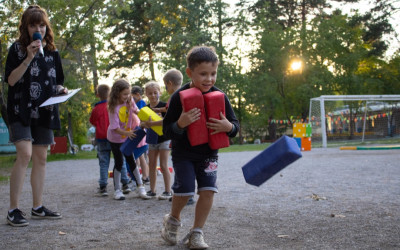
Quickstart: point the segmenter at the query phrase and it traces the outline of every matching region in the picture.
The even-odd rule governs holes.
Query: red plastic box
[[[201,114],[200,119],[196,121],[189,125],[187,130],[189,141],[192,146],[200,145],[208,142],[208,130],[206,126],[206,116],[204,106],[204,102],[203,95],[199,89],[195,88],[190,88],[179,92],[182,105],[184,111],[186,112],[194,108],[198,108],[201,110]]]
[[[221,111],[225,117],[225,97],[224,93],[218,91],[214,91],[203,95],[204,99],[208,122],[211,117],[219,120],[221,119],[220,115]],[[225,132],[222,132],[212,135],[213,130],[209,129],[209,145],[211,149],[217,149],[222,148],[229,147],[229,138]]]

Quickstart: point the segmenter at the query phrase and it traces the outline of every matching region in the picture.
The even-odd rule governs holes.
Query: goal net
[[[333,96],[327,95],[310,99],[309,121],[312,125],[312,137],[313,145],[320,143],[325,147],[332,143],[338,143],[352,141],[364,142],[366,140],[374,140],[395,137],[400,137],[400,95],[337,95]]]

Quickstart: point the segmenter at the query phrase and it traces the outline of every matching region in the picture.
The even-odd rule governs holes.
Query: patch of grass
[[[365,139],[363,143],[361,139],[347,140],[329,140],[328,138],[327,147],[330,148],[336,148],[344,146],[357,146],[378,145],[382,145],[391,144],[395,145],[396,144],[400,144],[400,137],[386,137],[388,138],[376,139]],[[316,142],[312,140],[312,148],[321,148],[322,146],[322,142],[320,141]]]
[[[0,174],[0,182],[8,182],[9,180],[9,176],[7,175]]]
[[[73,155],[68,153],[66,154],[60,154],[48,155],[47,161],[49,162],[54,161],[72,160],[91,159],[95,159],[97,156],[97,151],[93,150],[94,151],[78,151],[77,154]]]
[[[78,153],[74,155],[70,154],[62,154],[48,155],[47,161],[49,162],[54,161],[73,160],[84,159],[94,159],[98,156],[96,151],[79,151]],[[9,179],[10,171],[15,162],[16,156],[15,154],[11,155],[0,155],[0,181],[8,181]],[[28,167],[31,167],[31,162]]]
[[[16,155],[0,155],[0,182],[5,182],[9,180],[10,172],[11,168],[13,165],[16,157],[14,156]]]
[[[267,148],[271,143],[265,143],[261,144],[253,144],[231,145],[230,147],[226,148],[219,149],[219,152],[223,153],[224,152],[234,152],[253,151],[261,151]]]
[[[0,169],[10,168],[9,167],[11,166],[12,167],[16,158],[16,156],[14,155],[0,155]]]

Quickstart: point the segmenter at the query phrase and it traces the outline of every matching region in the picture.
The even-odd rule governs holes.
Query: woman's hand
[[[26,49],[27,57],[23,60],[19,66],[12,71],[8,78],[8,82],[9,86],[14,86],[23,76],[27,70],[31,62],[39,49],[40,45],[40,40],[37,40],[32,42],[28,45]]]
[[[68,94],[68,89],[65,87],[61,85],[57,85],[56,92],[57,95],[64,94]]]
[[[28,61],[30,62],[24,61],[29,64],[35,56],[37,53],[41,45],[41,41],[40,40],[36,40],[32,42],[27,46],[27,56],[26,60],[30,60]]]

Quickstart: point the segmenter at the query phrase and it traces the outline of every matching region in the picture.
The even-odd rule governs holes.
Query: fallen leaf
[[[320,196],[316,194],[312,194],[311,197],[313,199],[317,201],[322,200],[326,200],[326,197]]]

